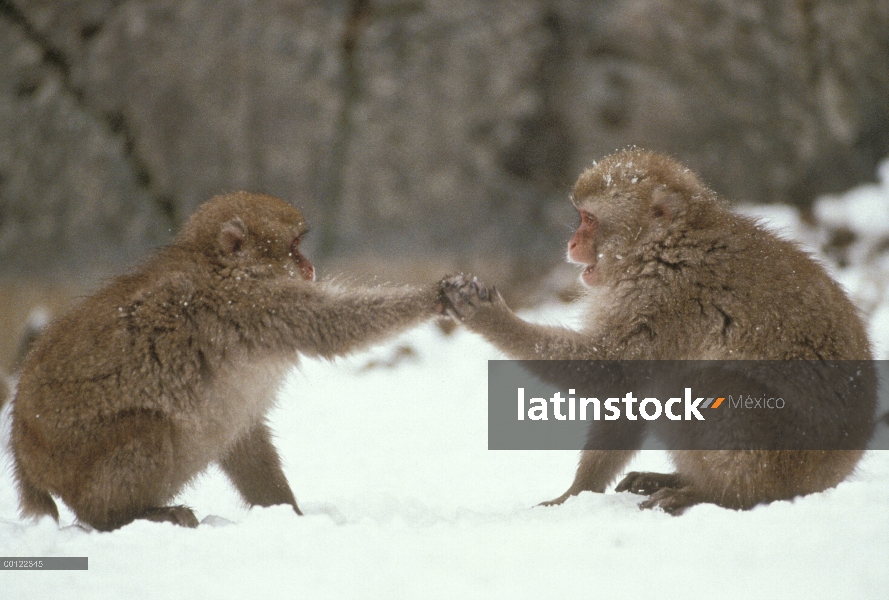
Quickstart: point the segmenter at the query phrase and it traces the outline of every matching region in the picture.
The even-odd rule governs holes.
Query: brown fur
[[[211,199],[193,215],[175,241],[130,274],[120,276],[45,329],[25,362],[12,412],[12,450],[23,515],[59,517],[52,495],[60,497],[82,521],[100,530],[112,530],[140,517],[196,526],[194,515],[186,507],[168,506],[182,488],[211,463],[217,462],[248,505],[289,504],[300,513],[285,477],[265,419],[283,377],[300,355],[333,358],[435,316],[439,288],[378,288],[349,290],[311,281],[315,270],[292,242],[306,231],[301,213],[277,198],[241,192]]]
[[[443,282],[449,313],[515,359],[549,359],[870,360],[871,352],[865,328],[855,307],[822,267],[792,243],[778,238],[752,220],[732,213],[687,169],[667,156],[634,149],[611,155],[584,172],[575,185],[572,201],[584,217],[569,245],[569,260],[586,265],[581,279],[589,286],[585,327],[579,331],[528,324],[512,314],[495,290],[460,276]],[[838,485],[852,472],[863,451],[704,451],[678,450],[670,452],[678,473],[670,475],[631,473],[616,489],[652,494],[642,507],[660,507],[674,514],[699,501],[735,508],[749,508],[757,504],[819,491]],[[583,451],[574,482],[565,494],[549,503],[554,505],[585,490],[602,492],[628,464],[636,451]],[[861,435],[866,441],[874,407],[867,401],[843,409],[860,412]],[[821,407],[821,423],[830,428],[832,407]]]
[[[5,375],[1,370],[0,373],[0,410],[1,412],[11,393],[9,384]]]

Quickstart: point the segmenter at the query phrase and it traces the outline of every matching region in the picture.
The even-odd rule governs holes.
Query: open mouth
[[[587,265],[583,270],[581,274],[581,279],[584,284],[588,286],[591,286],[595,284],[598,278],[598,273],[596,269],[596,263],[592,263],[594,264]]]

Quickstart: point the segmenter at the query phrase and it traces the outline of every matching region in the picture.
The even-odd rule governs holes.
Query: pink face
[[[292,241],[290,249],[290,256],[297,266],[303,279],[307,281],[314,281],[315,277],[315,269],[309,260],[299,251],[299,245],[302,237],[298,236]]]
[[[581,279],[585,285],[592,286],[596,284],[597,278],[596,266],[597,260],[595,238],[599,223],[595,216],[579,208],[580,224],[568,244],[567,258],[570,262],[586,266],[581,275]]]

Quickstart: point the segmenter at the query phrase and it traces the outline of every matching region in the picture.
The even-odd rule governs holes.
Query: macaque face
[[[272,260],[283,266],[285,270],[294,276],[298,276],[311,283],[315,278],[315,270],[311,262],[300,250],[301,243],[308,230],[304,220],[299,212],[291,208],[286,217],[260,223],[256,228],[255,241],[256,245],[254,251],[259,260]],[[249,224],[246,229],[251,230]]]
[[[615,176],[608,176],[608,185],[604,185],[599,174],[594,172],[592,176],[587,172],[579,179],[572,197],[572,201],[579,214],[580,222],[568,245],[567,258],[569,262],[586,266],[581,273],[581,281],[587,286],[602,285],[619,271],[621,262],[637,251],[642,243],[651,242],[650,235],[660,236],[665,232],[671,221],[668,194],[657,189],[654,194],[644,175],[633,174],[627,182]]]
[[[599,221],[592,213],[582,208],[578,208],[580,222],[577,229],[568,243],[567,258],[571,263],[586,265],[581,274],[581,281],[588,286],[594,286],[598,278],[596,269],[597,259],[596,235],[599,227]]]
[[[312,264],[299,248],[308,230],[305,220],[299,210],[274,197],[240,193],[208,202],[187,223],[181,236],[186,242],[197,237],[199,245],[229,264],[273,267],[290,275],[311,282],[315,280],[315,270]]]
[[[667,224],[669,220],[660,206],[652,206],[648,200],[637,194],[618,189],[596,197],[574,200],[581,220],[568,244],[567,261],[585,266],[581,274],[581,281],[587,286],[601,285],[616,274],[614,268],[636,251],[642,242],[648,240],[650,234],[663,231],[663,227],[656,223]],[[655,209],[660,210],[660,215],[655,214]]]

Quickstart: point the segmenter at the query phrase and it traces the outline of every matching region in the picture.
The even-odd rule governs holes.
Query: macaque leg
[[[168,419],[158,411],[134,410],[117,416],[109,422],[94,428],[91,443],[83,462],[93,465],[82,473],[72,473],[62,498],[69,505],[80,520],[100,530],[110,531],[138,519],[169,522],[188,527],[196,527],[198,522],[192,511],[185,506],[164,506],[178,491],[173,485],[174,458],[171,425]]]
[[[672,475],[662,475],[647,473],[631,473],[618,487],[618,492],[636,485],[643,487],[647,476],[666,485],[650,492],[650,497],[639,505],[640,509],[659,508],[670,514],[678,515],[692,505],[706,502],[733,509],[748,509],[759,504],[822,491],[835,486],[846,478],[854,469],[863,452],[859,450],[843,451],[758,451],[741,450],[737,451],[675,451],[671,454],[680,472]]]
[[[641,508],[660,507],[669,512],[670,505],[677,503],[676,495],[682,501],[710,502],[727,508],[748,509],[760,504],[823,491],[836,486],[850,475],[863,454],[864,450],[788,450],[768,451],[740,450],[736,451],[673,451],[673,458],[685,486],[675,490],[666,488],[653,495]]]
[[[252,506],[270,506],[284,504],[290,504],[298,515],[302,515],[292,491],[283,472],[279,456],[271,440],[271,434],[266,423],[261,422],[236,443],[220,461],[220,465],[245,502]]]
[[[147,509],[137,518],[155,522],[169,522],[176,525],[192,528],[197,527],[199,523],[192,510],[186,506],[180,505]]]

